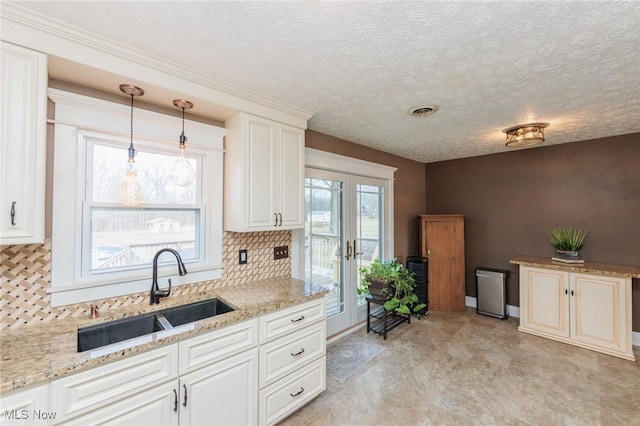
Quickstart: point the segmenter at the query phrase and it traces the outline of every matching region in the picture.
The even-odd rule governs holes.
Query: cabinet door
[[[257,423],[258,372],[257,349],[253,349],[183,376],[180,380],[180,423],[186,425],[205,425],[209,426],[220,425],[251,425]]]
[[[48,401],[47,385],[42,385],[28,389],[21,390],[2,395],[0,398],[0,424],[8,426],[13,425],[29,426],[34,425],[49,425],[51,420],[55,419],[55,411],[49,410]]]
[[[279,192],[279,196],[277,212],[281,215],[281,222],[279,228],[286,229],[304,228],[304,130],[279,124],[278,129],[279,151],[278,156],[279,160],[277,181]]]
[[[425,241],[423,247],[424,255],[428,256],[429,292],[429,310],[464,311],[465,307],[465,276],[464,243],[464,220],[437,220],[423,222],[423,237]]]
[[[526,267],[520,266],[520,324],[521,328],[554,336],[569,337],[569,276],[567,272]]]
[[[1,70],[2,86],[0,108],[1,129],[0,172],[0,245],[17,244],[42,243],[44,239],[44,207],[46,140],[47,74],[47,56],[2,41],[1,48]]]
[[[571,322],[571,338],[577,341],[592,345],[613,350],[626,352],[631,349],[628,341],[629,329],[626,300],[631,298],[626,279],[620,278],[572,273],[570,277],[572,324]]]
[[[177,391],[177,379],[131,396],[121,401],[71,419],[61,424],[78,425],[121,425],[126,426],[131,425],[142,426],[146,425],[151,426],[177,425],[179,401]]]
[[[275,203],[276,189],[274,185],[275,177],[275,148],[276,126],[274,122],[257,117],[247,116],[246,129],[246,141],[247,145],[246,156],[246,185],[244,189],[248,193],[247,203],[247,227],[254,228],[271,229],[275,228],[277,218],[275,214],[277,211]]]

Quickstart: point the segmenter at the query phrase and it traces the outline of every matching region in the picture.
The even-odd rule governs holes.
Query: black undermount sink
[[[77,346],[77,351],[82,352],[133,339],[159,332],[167,331],[167,335],[173,334],[169,330],[211,317],[233,311],[234,309],[225,303],[217,299],[211,299],[186,305],[169,308],[155,312],[94,325],[78,329]],[[130,347],[139,344],[146,343],[146,341],[137,342],[132,340]]]
[[[217,299],[212,299],[194,303],[188,305],[176,307],[161,311],[169,322],[169,323],[175,327],[213,316],[222,314],[233,311],[234,309],[225,303]]]

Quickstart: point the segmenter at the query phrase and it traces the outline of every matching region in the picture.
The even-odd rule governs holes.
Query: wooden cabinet
[[[224,219],[224,230],[238,232],[295,229],[304,227],[304,130],[293,127],[244,113],[239,113],[227,122],[228,133],[225,140]]]
[[[561,270],[520,266],[520,325],[519,330],[631,360],[635,359],[632,347],[631,308],[631,278],[623,278]]]
[[[1,41],[1,72],[2,84],[0,108],[1,133],[0,178],[0,245],[42,243],[44,239],[45,162],[46,158],[47,61],[46,55]]]
[[[421,256],[428,259],[428,309],[439,311],[465,311],[465,264],[464,241],[464,215],[420,215],[420,234]]]

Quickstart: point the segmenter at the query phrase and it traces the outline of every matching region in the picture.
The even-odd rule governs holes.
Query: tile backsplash
[[[0,329],[4,329],[36,324],[40,322],[87,315],[90,309],[90,304],[97,304],[101,312],[124,306],[141,303],[148,303],[148,292],[134,294],[96,301],[53,308],[50,304],[50,296],[46,293],[50,280],[51,240],[47,240],[42,244],[7,246],[2,247],[0,253]],[[223,258],[224,270],[222,278],[218,280],[201,282],[174,288],[171,294],[182,295],[253,280],[282,276],[291,276],[291,258],[273,260],[273,247],[291,244],[291,231],[274,231],[250,233],[225,233],[223,240]],[[248,264],[238,265],[238,253],[240,249],[248,249]]]

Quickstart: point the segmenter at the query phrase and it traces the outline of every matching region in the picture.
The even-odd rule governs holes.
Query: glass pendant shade
[[[135,162],[135,157],[137,153],[133,144],[133,100],[134,96],[143,96],[144,90],[135,86],[126,84],[122,84],[119,89],[124,93],[128,94],[131,98],[130,143],[128,150],[128,157],[124,175],[117,185],[116,190],[117,199],[120,203],[131,206],[139,204],[143,201],[145,194],[144,187],[137,176],[137,166]]]
[[[120,203],[131,206],[139,204],[144,199],[145,195],[144,187],[137,176],[137,166],[133,159],[129,159],[126,168],[124,177],[120,181],[117,186],[117,198]]]
[[[195,179],[195,172],[188,159],[184,155],[185,150],[182,146],[180,149],[180,154],[172,166],[170,173],[170,177],[172,181],[175,185],[182,186],[189,186]]]
[[[170,178],[173,183],[178,186],[190,186],[194,181],[196,176],[195,171],[188,160],[185,156],[187,138],[184,133],[184,125],[185,109],[191,109],[194,105],[189,101],[177,99],[173,101],[174,106],[182,109],[182,132],[179,141],[179,146],[180,152],[170,171]]]

